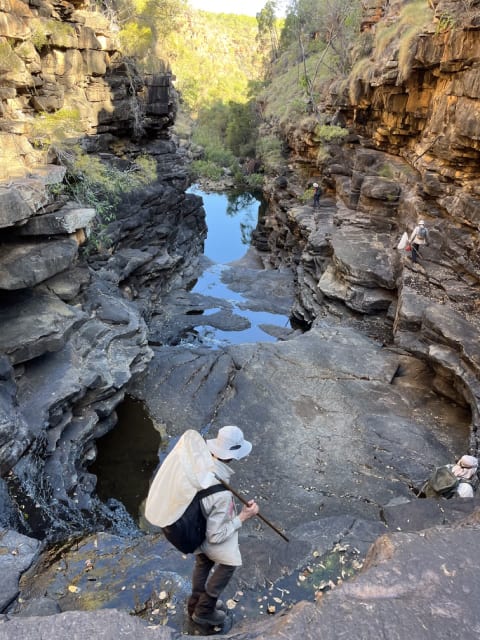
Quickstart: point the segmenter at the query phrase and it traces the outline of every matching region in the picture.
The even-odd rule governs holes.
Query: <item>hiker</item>
[[[454,496],[458,496],[464,498],[472,498],[479,482],[478,473],[478,459],[470,455],[464,455],[454,464],[448,464],[443,466],[437,467],[423,486],[418,493],[418,497],[441,497],[450,498]]]
[[[314,182],[312,186],[314,191],[313,200],[313,205],[314,207],[318,207],[322,191],[321,190],[318,183]]]
[[[419,255],[419,248],[422,244],[422,246],[428,245],[429,241],[428,232],[424,220],[419,220],[410,237],[409,242],[411,246],[411,258],[413,263],[416,263]]]
[[[477,472],[478,470],[478,460],[476,457],[469,455],[463,455],[452,468],[453,474],[460,480],[456,490],[458,495],[461,497],[473,497],[479,481]]]
[[[192,578],[192,592],[187,603],[188,614],[196,624],[217,626],[223,624],[226,615],[223,603],[218,599],[230,580],[237,566],[242,564],[238,540],[238,530],[245,521],[257,515],[259,508],[255,501],[250,500],[237,516],[232,492],[225,490],[210,495],[202,499],[202,506],[207,520],[206,539],[195,552],[195,562]],[[228,465],[233,460],[239,460],[247,456],[252,448],[252,444],[245,439],[242,431],[236,426],[229,425],[219,429],[217,437],[206,441],[209,450],[214,460],[213,472],[217,478],[228,482],[233,471]],[[214,478],[211,485],[215,484],[219,481]]]

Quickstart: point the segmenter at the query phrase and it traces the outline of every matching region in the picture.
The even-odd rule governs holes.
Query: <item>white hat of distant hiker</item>
[[[249,454],[252,449],[252,444],[244,438],[243,432],[236,426],[230,424],[219,429],[218,433],[216,438],[206,440],[207,445],[211,453],[221,460],[225,460],[234,459],[239,460]]]

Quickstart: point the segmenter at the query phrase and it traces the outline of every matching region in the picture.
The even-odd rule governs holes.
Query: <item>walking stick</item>
[[[225,487],[229,491],[245,505],[248,506],[248,501],[235,490],[226,482],[217,476],[215,476]],[[266,524],[271,528],[286,541],[289,542],[289,539],[274,525],[263,516],[259,513],[255,514]]]

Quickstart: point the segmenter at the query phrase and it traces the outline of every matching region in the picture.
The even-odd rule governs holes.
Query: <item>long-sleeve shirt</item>
[[[409,241],[410,243],[414,243],[418,245],[424,245],[427,243],[428,239],[428,232],[426,228],[424,226],[426,233],[426,234],[424,238],[420,237],[419,234],[420,228],[424,225],[417,225],[414,229],[410,237]]]
[[[212,494],[202,499],[202,505],[207,519],[206,538],[197,551],[203,553],[216,563],[234,566],[240,566],[242,562],[238,541],[238,531],[243,524],[237,514],[233,496],[228,490]],[[216,476],[228,482],[233,472],[229,466],[219,460],[215,459],[214,464],[214,472]],[[218,484],[217,479],[211,484]]]

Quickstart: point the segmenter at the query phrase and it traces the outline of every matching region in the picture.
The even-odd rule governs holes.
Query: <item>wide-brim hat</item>
[[[478,466],[478,460],[476,457],[469,455],[463,455],[459,460],[457,464],[464,468],[474,468]]]
[[[252,444],[244,438],[243,432],[236,426],[230,424],[219,429],[218,433],[216,438],[206,440],[207,445],[211,453],[221,460],[225,460],[234,459],[239,460],[249,454],[252,449]]]
[[[418,224],[421,225],[425,225],[425,224],[424,220],[419,220]]]

